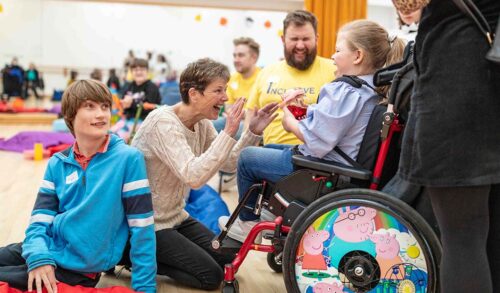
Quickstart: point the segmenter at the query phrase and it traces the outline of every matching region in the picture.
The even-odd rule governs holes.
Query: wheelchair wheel
[[[322,289],[326,292],[438,292],[438,266],[441,256],[441,247],[438,239],[431,228],[420,215],[405,203],[381,192],[365,189],[347,189],[328,194],[314,202],[303,211],[293,224],[285,244],[283,256],[283,271],[287,292],[300,292],[313,293]]]
[[[267,254],[267,262],[270,268],[274,271],[278,273],[282,273],[283,269],[282,263],[282,259],[277,259],[275,253],[273,252]]]
[[[239,291],[239,285],[237,280],[236,279],[232,282],[228,282],[224,281],[223,284],[221,291],[223,293],[238,293]]]

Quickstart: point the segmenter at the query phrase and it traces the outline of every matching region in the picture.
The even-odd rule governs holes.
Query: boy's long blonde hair
[[[339,30],[339,34],[343,34],[346,38],[349,49],[354,50],[361,49],[364,51],[366,60],[366,65],[372,67],[375,71],[384,67],[402,61],[404,50],[406,43],[403,39],[390,36],[384,28],[375,22],[367,20],[356,20],[346,24]],[[381,89],[385,95],[388,89],[381,88]]]

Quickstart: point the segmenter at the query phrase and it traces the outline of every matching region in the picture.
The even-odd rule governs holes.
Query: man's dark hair
[[[283,33],[286,34],[286,31],[290,24],[292,24],[296,26],[302,26],[306,24],[306,23],[310,23],[312,26],[314,30],[315,34],[317,34],[317,19],[315,15],[310,12],[303,10],[295,10],[295,11],[288,13],[286,17],[283,22],[284,30],[283,28]]]
[[[139,67],[148,69],[148,61],[144,59],[140,58],[135,58],[131,63],[130,68],[133,69],[137,67]]]

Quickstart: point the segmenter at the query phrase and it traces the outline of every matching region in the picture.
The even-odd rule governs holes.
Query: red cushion
[[[132,293],[136,292],[126,287],[120,286],[114,286],[106,288],[93,288],[78,286],[71,286],[64,283],[58,283],[57,288],[58,286],[58,293]],[[23,291],[13,288],[11,288],[8,284],[4,282],[0,282],[0,293],[17,293],[30,292],[28,291]],[[46,289],[44,288],[42,293],[47,293]]]

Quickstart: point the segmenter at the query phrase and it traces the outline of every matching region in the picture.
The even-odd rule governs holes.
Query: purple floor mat
[[[0,139],[0,150],[3,150],[17,152],[22,152],[25,150],[33,149],[34,143],[42,143],[45,148],[62,144],[71,144],[74,142],[74,138],[71,134],[67,133],[62,133],[46,131],[23,131],[8,139]]]

